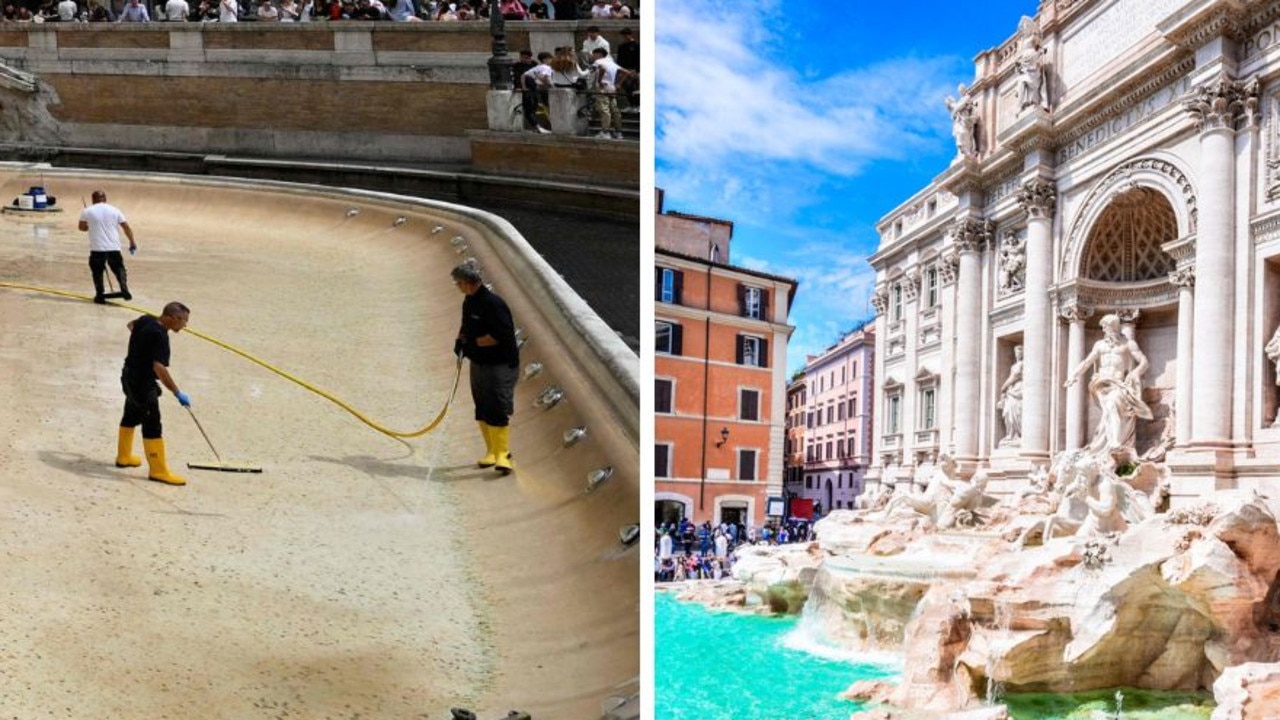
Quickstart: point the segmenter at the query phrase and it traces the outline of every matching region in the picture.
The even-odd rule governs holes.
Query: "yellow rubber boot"
[[[481,459],[476,462],[479,467],[486,468],[494,466],[497,462],[497,458],[494,447],[493,432],[496,429],[486,423],[477,421],[477,423],[485,441],[486,449],[486,455]]]
[[[514,468],[511,459],[509,448],[509,426],[500,426],[502,427],[491,426],[490,430],[493,440],[493,447],[496,457],[495,468],[504,475],[512,472]]]
[[[135,427],[119,427],[117,457],[115,461],[116,467],[140,467],[143,461],[138,457],[132,455],[133,440],[135,433]]]
[[[173,485],[186,485],[185,479],[170,472],[167,466],[164,442],[162,438],[150,439],[144,438],[143,443],[149,466],[148,479]]]

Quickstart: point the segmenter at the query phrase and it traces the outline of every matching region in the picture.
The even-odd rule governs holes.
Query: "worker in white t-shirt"
[[[133,232],[124,215],[118,208],[106,202],[106,193],[100,189],[92,193],[93,204],[82,210],[78,225],[79,230],[88,233],[90,245],[89,264],[95,289],[94,303],[104,304],[107,296],[104,292],[103,273],[108,266],[119,282],[120,290],[115,295],[127,301],[132,299],[127,283],[127,273],[122,256],[119,230],[123,229],[129,241],[130,254],[136,252],[137,246]]]

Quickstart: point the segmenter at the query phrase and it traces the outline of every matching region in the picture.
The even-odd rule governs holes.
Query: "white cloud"
[[[768,12],[723,11],[711,0],[664,2],[657,23],[658,156],[666,163],[696,165],[751,162],[800,162],[834,175],[856,175],[869,160],[903,157],[944,140],[949,127],[943,102],[958,64],[958,58],[896,59],[840,72],[826,78],[809,79],[792,68],[769,64],[764,46],[774,41],[767,28]]]

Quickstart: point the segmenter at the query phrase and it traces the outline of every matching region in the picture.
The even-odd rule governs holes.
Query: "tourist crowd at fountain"
[[[381,20],[410,22],[433,21],[443,22],[489,20],[489,3],[485,0],[460,1],[431,0],[259,0],[161,0],[28,0],[5,5],[3,18],[9,22],[234,22],[247,21],[270,22],[304,22],[330,20]],[[632,19],[638,16],[629,0],[502,0],[498,8],[506,20]]]
[[[655,581],[660,582],[726,578],[731,576],[735,550],[746,545],[779,545],[803,542],[813,539],[812,526],[808,521],[796,520],[781,524],[768,524],[759,528],[752,525],[725,523],[713,527],[709,521],[697,525],[685,518],[675,523],[660,523],[655,530],[654,561]]]

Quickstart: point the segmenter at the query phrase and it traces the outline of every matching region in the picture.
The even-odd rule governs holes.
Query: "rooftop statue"
[[[973,157],[977,155],[977,137],[976,130],[977,122],[975,102],[970,95],[968,87],[963,82],[957,87],[958,98],[948,97],[945,102],[952,119],[952,128],[959,155],[966,157]]]
[[[1045,53],[1037,23],[1030,17],[1024,16],[1019,24],[1019,32],[1015,57],[1018,73],[1019,112],[1031,107],[1048,108],[1045,78],[1046,74]]]

